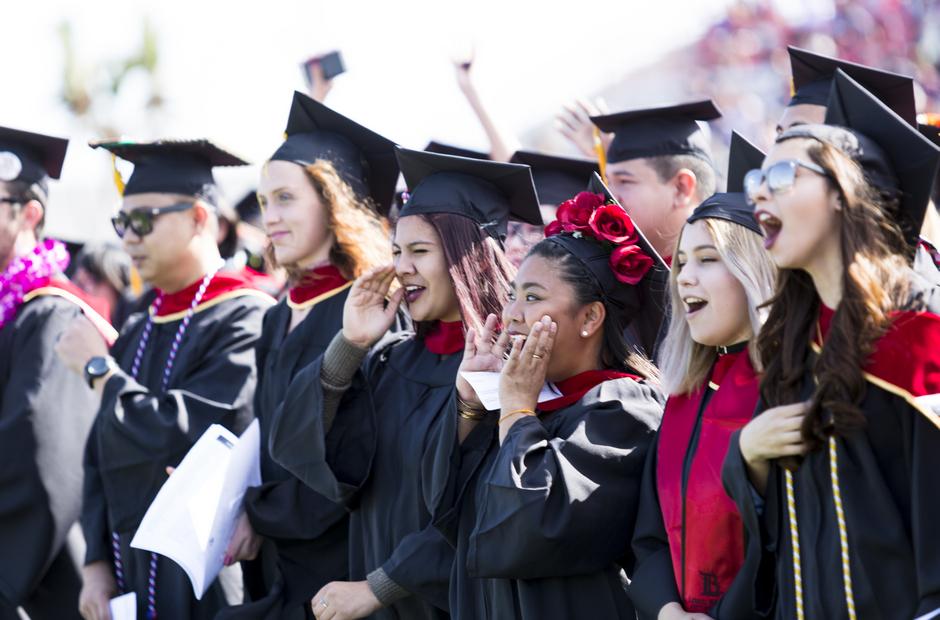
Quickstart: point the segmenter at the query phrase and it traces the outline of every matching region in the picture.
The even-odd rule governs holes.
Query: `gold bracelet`
[[[486,416],[487,412],[485,407],[471,404],[463,400],[458,394],[456,397],[458,414],[461,418],[474,421],[482,421]]]
[[[457,410],[459,416],[464,419],[472,421],[480,421],[486,419],[486,410],[478,409],[477,410],[466,408],[462,408],[459,404]]]
[[[536,414],[534,410],[528,409],[517,409],[502,415],[499,420],[499,424],[500,423],[514,416],[519,415],[530,415],[535,416]]]

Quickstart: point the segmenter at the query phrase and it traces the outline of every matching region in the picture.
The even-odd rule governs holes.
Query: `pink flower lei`
[[[25,297],[29,292],[45,284],[50,277],[63,271],[69,264],[70,258],[65,245],[55,240],[43,240],[28,254],[14,259],[0,275],[0,330],[15,316]]]

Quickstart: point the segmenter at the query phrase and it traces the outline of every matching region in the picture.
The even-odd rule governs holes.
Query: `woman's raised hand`
[[[478,331],[471,328],[467,332],[463,359],[457,374],[456,388],[461,399],[469,404],[482,406],[477,394],[470,385],[463,377],[462,372],[467,371],[474,372],[481,371],[500,372],[504,362],[504,354],[509,341],[509,336],[505,332],[497,334],[498,322],[496,315],[490,314],[487,318],[482,328]]]
[[[535,410],[540,391],[545,382],[548,365],[551,356],[558,325],[547,315],[532,326],[524,343],[516,339],[512,344],[509,355],[501,371],[500,386],[500,402],[503,412],[522,409]]]
[[[387,332],[394,322],[396,313],[404,295],[404,288],[399,288],[389,296],[389,290],[396,276],[394,267],[390,265],[372,269],[358,278],[353,285],[345,303],[343,315],[343,336],[351,343],[362,348],[370,348]]]

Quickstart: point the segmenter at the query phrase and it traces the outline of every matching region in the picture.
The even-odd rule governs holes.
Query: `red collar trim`
[[[447,322],[441,321],[436,321],[424,338],[424,345],[427,350],[438,355],[448,355],[456,353],[463,349],[465,341],[464,325],[462,321]]]
[[[918,399],[940,394],[940,317],[930,312],[896,311],[889,314],[892,322],[887,332],[875,344],[875,350],[868,359],[863,370],[867,380],[880,388],[904,398],[911,405],[926,416],[934,424],[940,428],[940,417],[935,409],[936,405]],[[817,354],[829,331],[834,312],[821,305],[817,332],[811,343]]]
[[[110,347],[120,334],[111,326],[109,318],[110,310],[107,300],[89,295],[66,279],[46,278],[36,281],[37,286],[31,289],[29,293],[24,297],[24,303],[36,297],[43,295],[56,295],[73,303],[79,307],[87,318],[92,322],[107,342]]]
[[[253,288],[244,274],[232,272],[219,272],[212,278],[202,299],[200,305],[207,303],[220,296],[240,289]],[[182,290],[172,293],[164,293],[158,290],[158,295],[162,295],[162,300],[156,316],[161,317],[188,311],[202,282],[201,278]]]
[[[292,309],[306,309],[333,294],[338,293],[340,289],[348,288],[351,284],[334,265],[325,265],[311,270],[298,285],[289,289],[288,304]]]
[[[577,402],[590,390],[601,383],[611,380],[623,378],[630,378],[636,380],[641,380],[637,376],[613,370],[591,370],[580,373],[562,381],[555,383],[555,387],[561,392],[562,396],[538,404],[538,410],[544,412],[559,410]]]

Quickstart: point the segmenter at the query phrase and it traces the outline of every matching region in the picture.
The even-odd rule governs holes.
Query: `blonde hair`
[[[760,235],[738,224],[715,218],[703,219],[721,259],[732,276],[740,282],[745,292],[753,336],[748,346],[748,351],[755,368],[760,369],[756,346],[756,337],[767,317],[768,309],[762,307],[774,294],[777,269],[764,247]],[[671,308],[668,330],[660,349],[659,364],[664,388],[669,395],[687,394],[696,390],[705,382],[718,354],[716,348],[699,344],[692,339],[687,322],[684,318],[685,310],[679,294],[677,280],[679,272],[678,260],[671,265],[669,284]]]

